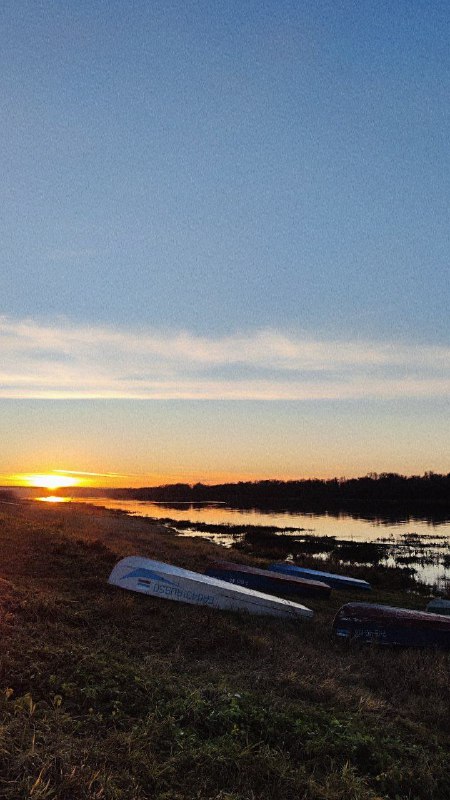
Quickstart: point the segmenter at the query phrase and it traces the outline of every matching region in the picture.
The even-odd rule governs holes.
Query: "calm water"
[[[195,529],[195,522],[236,525],[258,525],[295,528],[319,536],[334,536],[338,539],[359,542],[373,542],[386,539],[396,544],[396,554],[417,555],[417,561],[412,564],[420,578],[430,584],[436,583],[442,586],[446,581],[450,581],[450,569],[444,568],[443,557],[450,554],[450,520],[434,524],[424,519],[412,519],[400,523],[351,517],[344,514],[338,515],[283,512],[266,512],[256,509],[237,510],[220,503],[190,504],[172,504],[125,500],[114,500],[100,496],[95,498],[73,498],[73,502],[82,502],[125,511],[133,515],[158,519],[169,518],[176,521],[192,521],[193,525],[189,530],[180,531],[179,535],[200,536],[229,548],[236,540],[236,536],[221,533],[201,532]],[[423,547],[416,548],[410,538],[412,533],[420,538]],[[383,563],[394,565],[395,559],[391,557]]]

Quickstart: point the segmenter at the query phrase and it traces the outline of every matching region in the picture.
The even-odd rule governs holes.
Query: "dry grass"
[[[178,538],[150,522],[83,506],[51,508],[35,505],[0,508],[0,596],[1,658],[0,796],[6,800],[33,798],[132,800],[346,800],[446,800],[450,795],[448,748],[450,737],[449,653],[350,647],[331,638],[329,626],[336,610],[348,597],[334,592],[330,601],[314,601],[315,622],[298,624],[217,612],[118,591],[105,582],[117,558],[134,552],[198,570],[218,548],[199,539]],[[372,599],[399,604],[418,604],[415,596],[377,591]]]

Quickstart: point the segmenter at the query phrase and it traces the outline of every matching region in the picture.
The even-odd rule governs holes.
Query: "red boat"
[[[218,579],[266,593],[278,595],[295,595],[313,597],[329,597],[332,588],[325,583],[319,581],[300,578],[281,574],[232,562],[220,560],[215,560],[206,571],[207,575]]]
[[[333,622],[333,630],[336,636],[352,640],[358,640],[386,645],[395,645],[419,647],[435,647],[450,649],[450,617],[438,614],[374,604],[364,603],[348,603],[339,610]]]

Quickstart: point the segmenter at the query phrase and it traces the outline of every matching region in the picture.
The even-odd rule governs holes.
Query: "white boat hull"
[[[224,610],[241,611],[257,615],[266,615],[294,619],[312,619],[313,611],[300,604],[264,594],[260,592],[231,584],[227,582],[161,562],[136,556],[123,558],[112,570],[108,582],[121,588],[162,598]]]

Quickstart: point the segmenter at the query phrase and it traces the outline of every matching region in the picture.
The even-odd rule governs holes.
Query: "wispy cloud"
[[[131,476],[128,474],[124,474],[112,472],[94,472],[75,470],[57,469],[53,469],[52,473],[64,475],[78,475],[82,476],[103,477],[113,477],[124,478]]]
[[[0,398],[76,399],[81,398],[177,399],[241,399],[286,400],[428,397],[450,396],[450,347],[430,346],[409,346],[404,344],[350,341],[327,341],[269,329],[214,338],[201,337],[185,331],[165,333],[146,329],[130,331],[90,325],[75,325],[59,318],[51,324],[29,319],[17,320],[4,316],[0,318]]]

